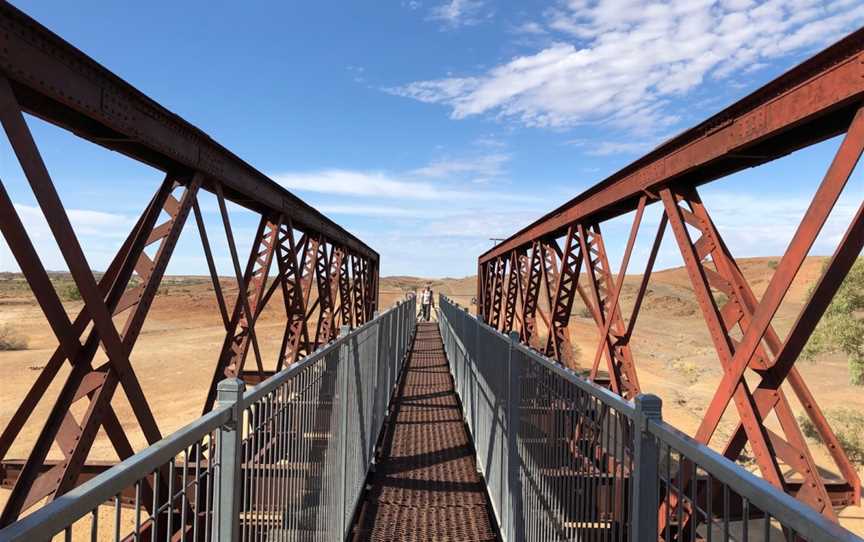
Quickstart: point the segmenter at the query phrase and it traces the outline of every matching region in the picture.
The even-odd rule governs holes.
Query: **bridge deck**
[[[474,451],[462,420],[461,410],[449,371],[437,324],[419,322],[414,343],[398,390],[390,407],[391,417],[388,430],[382,443],[381,458],[370,480],[370,487],[353,533],[356,540],[429,540],[476,541],[497,540],[493,517],[481,478],[476,471]]]

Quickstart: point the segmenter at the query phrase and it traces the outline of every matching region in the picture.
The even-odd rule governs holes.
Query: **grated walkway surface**
[[[370,480],[371,485],[354,531],[355,540],[388,541],[487,541],[498,540],[493,525],[494,519],[481,478],[476,472],[475,459],[469,436],[462,421],[462,414],[454,389],[437,324],[433,323],[418,323],[416,337],[399,387],[391,405],[390,425],[382,444],[381,458]]]

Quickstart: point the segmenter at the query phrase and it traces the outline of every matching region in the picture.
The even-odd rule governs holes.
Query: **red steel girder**
[[[18,106],[17,101],[6,79],[0,78],[0,120],[82,296],[86,306],[73,325],[69,320],[4,190],[1,197],[6,208],[3,233],[61,344],[37,384],[5,431],[2,444],[5,454],[29,413],[25,408],[37,394],[32,393],[51,382],[65,357],[74,366],[58,397],[0,517],[0,525],[8,525],[25,509],[46,496],[54,498],[74,486],[99,427],[104,425],[120,457],[131,455],[131,448],[109,403],[117,387],[122,385],[147,440],[152,443],[162,438],[127,356],[135,342],[200,183],[197,176],[179,203],[170,196],[173,181],[166,181],[122,249],[101,283],[97,284]],[[40,476],[38,472],[55,438],[66,458],[47,474]],[[72,403],[87,396],[89,404],[80,425],[70,413]],[[100,344],[108,354],[109,361],[94,372],[91,362]],[[121,333],[115,327],[111,316],[133,308]],[[144,246],[160,242],[155,263],[143,252]],[[154,227],[160,205],[172,217],[164,224]],[[142,278],[142,286],[125,291],[134,271]],[[78,340],[92,318],[93,326],[83,346]]]
[[[318,297],[317,301],[319,312],[315,336],[315,344],[316,348],[331,341],[338,332],[335,325],[335,309],[336,301],[335,297],[338,290],[338,283],[341,265],[344,254],[343,250],[337,246],[331,247],[329,254],[324,243],[319,246],[318,256],[316,262],[317,291]]]
[[[589,376],[591,380],[606,386],[625,398],[632,399],[640,392],[635,365],[628,341],[623,341],[626,330],[618,301],[628,261],[638,229],[645,203],[644,198],[640,204],[625,254],[625,262],[619,274],[619,282],[614,285],[599,224],[588,228],[578,225],[580,243],[587,262],[586,272],[592,298],[600,340],[597,353],[594,358]],[[608,382],[600,378],[598,372],[601,351],[607,360]]]
[[[300,359],[301,354],[308,354],[309,336],[305,318],[307,297],[304,296],[305,284],[311,282],[309,270],[306,266],[308,238],[302,241],[299,245],[295,244],[293,228],[289,220],[287,224],[283,224],[280,228],[279,242],[276,247],[277,261],[281,276],[280,285],[282,292],[287,321],[276,369],[278,371]]]
[[[684,221],[702,234],[685,255],[685,261],[699,262],[703,269],[702,280],[706,286],[724,293],[729,299],[719,308],[714,297],[702,299],[703,311],[715,310],[723,326],[718,332],[726,335],[729,352],[721,356],[726,372],[695,437],[702,442],[709,442],[731,398],[741,411],[741,396],[752,395],[754,415],[747,409],[741,413],[741,423],[723,451],[728,458],[737,459],[746,444],[752,441],[752,424],[760,424],[773,411],[780,423],[783,436],[766,429],[773,451],[803,478],[803,483],[796,485],[798,497],[829,517],[834,517],[831,497],[810,453],[781,385],[787,379],[831,454],[849,491],[845,499],[834,504],[848,504],[860,499],[860,480],[802,378],[792,365],[828,303],[827,297],[818,301],[820,309],[811,309],[813,298],[804,311],[813,310],[787,337],[785,342],[799,345],[792,356],[771,326],[771,320],[846,184],[864,148],[864,107],[857,114],[809,208],[776,270],[761,301],[757,300],[715,228],[705,207],[694,190],[674,196],[668,190],[661,193],[670,216],[670,220],[681,245],[682,234],[688,235]],[[835,292],[861,248],[860,229],[861,209],[838,247],[826,276],[836,279],[830,282],[820,281],[821,293]],[[748,367],[760,376],[761,382],[751,394],[743,375]],[[738,342],[727,334],[737,326],[744,338]],[[680,208],[674,199],[687,203],[691,211]],[[703,262],[709,256],[715,268],[705,267]],[[700,278],[693,272],[690,280]]]
[[[352,274],[352,290],[354,313],[354,323],[358,326],[365,322],[363,306],[364,294],[364,286],[362,278],[362,263],[360,258],[353,254],[351,258]]]
[[[365,273],[365,277],[367,288],[367,294],[365,301],[366,321],[373,319],[375,312],[378,311],[379,295],[379,260],[364,259]]]
[[[522,319],[522,324],[520,332],[520,339],[523,343],[528,344],[533,336],[536,328],[535,321],[538,301],[542,276],[542,249],[539,242],[534,242],[530,251],[531,255],[527,265],[528,265],[527,273],[523,290]]]
[[[199,172],[206,178],[203,188],[214,192],[216,183],[221,185],[226,199],[260,214],[291,216],[297,229],[323,235],[327,241],[341,245],[366,258],[378,262],[379,255],[359,239],[222,146],[196,127],[160,105],[95,61],[7,2],[0,4],[0,23],[5,31],[0,36],[0,69],[10,80],[21,105],[26,112],[70,131],[94,143],[126,155],[167,172]]]
[[[2,182],[0,186],[0,228],[59,344],[0,436],[0,460],[18,461],[14,486],[0,518],[0,526],[6,525],[39,500],[56,498],[78,484],[99,428],[103,429],[121,460],[135,453],[125,432],[130,420],[119,420],[111,402],[120,386],[148,444],[162,437],[129,359],[190,210],[194,213],[222,322],[227,334],[216,373],[260,380],[273,372],[264,368],[253,326],[276,289],[282,289],[288,320],[277,369],[311,351],[307,313],[318,246],[336,246],[353,255],[360,268],[361,297],[354,298],[341,292],[343,315],[347,310],[368,320],[377,306],[378,256],[372,249],[175,115],[172,114],[7,3],[0,4],[0,43],[0,121],[85,305],[73,321],[69,319]],[[22,113],[29,113],[91,141],[164,170],[167,176],[104,274],[96,281]],[[196,195],[200,189],[216,193],[239,289],[233,313],[229,312]],[[266,227],[255,240],[248,270],[242,275],[227,211],[229,201],[258,213]],[[6,456],[26,424],[40,423],[32,418],[42,397],[57,378],[67,359],[71,366],[26,460],[9,460]],[[264,292],[275,246],[288,240],[290,258],[280,259],[280,274]],[[250,344],[255,351],[256,375],[242,371]],[[64,458],[47,463],[46,456],[56,443]],[[94,368],[95,354],[102,349],[109,360]],[[83,415],[73,415],[71,408],[86,403]],[[147,483],[142,487],[145,504],[153,488]],[[128,313],[122,327],[115,327],[115,317]],[[164,495],[167,480],[164,476],[157,491]],[[293,231],[300,231],[301,238],[294,247]]]
[[[505,293],[504,312],[504,317],[502,323],[502,332],[507,333],[514,329],[514,323],[520,290],[521,273],[520,272],[520,261],[521,255],[513,251],[509,256],[509,269]]]
[[[545,256],[542,267],[550,301],[548,355],[561,359],[563,347],[555,342],[569,335],[559,331],[567,321],[575,292],[581,296],[601,333],[589,376],[597,380],[600,360],[606,357],[611,387],[630,398],[640,390],[629,346],[666,225],[671,226],[723,370],[722,380],[696,437],[707,444],[730,402],[742,420],[723,450],[727,458],[737,459],[749,443],[764,478],[832,518],[832,506],[860,503],[860,480],[794,363],[826,307],[861,250],[861,209],[836,250],[832,262],[816,287],[819,293],[806,304],[793,329],[784,340],[772,329],[771,321],[861,154],[864,138],[860,109],[864,103],[864,33],[861,29],[697,126],[677,136],[479,256],[478,292],[487,313],[494,298],[494,264],[519,250],[534,250],[538,243],[548,243],[561,259],[573,256],[570,240],[576,228],[586,260],[587,288],[580,287],[577,268],[569,285],[564,271],[571,268]],[[845,137],[829,171],[761,300],[756,297],[721,239],[696,191],[697,187],[843,133]],[[619,304],[623,282],[644,207],[662,199],[664,210],[628,320],[624,320]],[[786,395],[790,388],[814,425],[836,465],[842,481],[826,481],[817,470]],[[636,217],[617,278],[613,280],[598,231],[602,222],[634,211]],[[779,423],[779,429],[763,425],[771,414]],[[523,331],[520,337],[527,344],[532,337]],[[561,238],[569,246],[559,249]],[[542,306],[538,315],[546,320]]]
[[[729,107],[673,138],[553,211],[545,215],[480,256],[481,263],[490,261],[519,247],[528,247],[537,238],[562,236],[573,222],[596,223],[634,210],[646,190],[652,192],[674,180],[681,186],[698,186],[738,171],[758,165],[845,132],[864,95],[864,27],[780,76]]]
[[[339,307],[339,314],[340,320],[339,325],[346,325],[353,328],[354,324],[352,320],[352,303],[351,280],[349,266],[349,262],[351,255],[347,253],[342,259],[339,271],[339,296],[340,300]]]
[[[497,329],[502,321],[501,314],[502,307],[504,282],[506,275],[507,260],[504,255],[496,260],[493,272],[489,313],[489,319],[488,324],[492,327]]]
[[[554,243],[544,244],[543,248],[545,252],[544,263],[545,280],[550,300],[549,332],[545,349],[545,354],[567,364],[572,354],[572,349],[570,341],[569,324],[573,303],[578,287],[579,275],[584,258],[584,251],[580,248],[577,236],[576,226],[572,225],[568,230],[563,251]],[[560,250],[560,269],[556,267],[556,249]]]
[[[476,314],[481,317],[486,318],[485,308],[486,306],[485,302],[486,288],[485,274],[488,268],[488,264],[479,263],[478,261],[476,283],[476,295],[474,301],[476,304]]]
[[[264,369],[254,327],[259,312],[258,306],[264,295],[267,278],[275,249],[280,224],[272,222],[265,217],[261,218],[244,272],[241,271],[232,229],[225,202],[220,189],[217,186],[217,196],[234,269],[238,292],[232,315],[204,405],[203,413],[209,412],[213,408],[218,382],[224,378],[243,378],[246,359],[250,345],[253,349],[259,376],[263,375]]]

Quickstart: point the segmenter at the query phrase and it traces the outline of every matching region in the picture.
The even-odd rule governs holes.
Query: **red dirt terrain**
[[[224,334],[212,288],[207,277],[166,277],[130,359],[164,435],[176,430],[200,414]],[[632,343],[642,390],[659,395],[664,400],[663,418],[688,433],[694,433],[719,381],[722,372],[683,267],[654,272]],[[27,350],[0,351],[0,364],[5,372],[0,384],[0,426],[4,427],[58,344],[21,275],[0,274],[0,326],[6,325],[28,341]],[[797,365],[824,411],[830,413],[842,408],[864,413],[864,389],[849,385],[845,358],[838,354],[825,354],[812,361],[799,361]],[[471,306],[476,277],[435,279],[408,277],[385,277],[380,280],[380,306],[383,311],[411,291],[419,291],[428,281],[436,292],[444,293],[464,306]],[[781,338],[788,332],[823,264],[824,258],[808,258],[773,323]],[[275,360],[284,328],[284,307],[278,293],[270,302],[256,328],[264,360]],[[592,362],[598,339],[596,328],[577,299],[570,325],[571,339],[576,348],[574,361],[584,368]],[[28,425],[7,457],[25,458],[59,389],[59,378],[35,411],[32,424]],[[740,259],[741,269],[759,297],[764,291],[776,265],[775,258]],[[113,403],[137,450],[146,444],[123,394],[119,389]],[[729,410],[711,444],[721,448],[737,421],[737,415]],[[629,315],[640,276],[627,276],[622,296],[623,314]],[[842,512],[844,526],[864,533],[864,510],[850,508]],[[107,437],[99,435],[90,459],[115,459]],[[810,442],[818,463],[828,471],[834,470],[828,455],[818,443]],[[54,274],[52,278],[61,294],[71,286],[67,274]],[[66,300],[66,310],[73,317],[82,307],[81,301]],[[227,300],[236,296],[236,283],[223,279]],[[802,411],[795,399],[791,399],[796,415]],[[85,402],[79,402],[81,412],[74,412],[80,420]],[[54,448],[50,457],[60,457],[60,451]],[[0,490],[0,503],[5,500],[5,490]]]

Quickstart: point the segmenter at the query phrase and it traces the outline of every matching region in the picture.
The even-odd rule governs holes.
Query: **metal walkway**
[[[354,540],[425,540],[482,541],[498,539],[484,485],[476,470],[474,450],[463,422],[460,405],[454,388],[437,323],[420,323],[398,390],[391,404],[391,418],[382,442],[381,457],[374,473],[370,476],[368,493],[360,511],[354,533]]]

